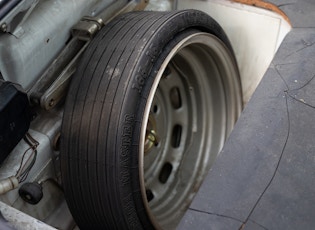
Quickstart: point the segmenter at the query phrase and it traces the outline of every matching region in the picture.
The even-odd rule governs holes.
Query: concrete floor
[[[315,229],[315,144],[314,139],[315,121],[315,79],[315,25],[315,2],[311,0],[270,0],[288,15],[291,21],[293,28],[282,44],[258,87],[243,112],[223,150],[212,168],[198,193],[178,228],[182,230],[189,229],[255,229],[259,230],[268,229]]]

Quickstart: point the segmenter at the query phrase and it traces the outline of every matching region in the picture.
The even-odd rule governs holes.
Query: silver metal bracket
[[[87,17],[83,17],[80,22],[75,25],[72,30],[72,35],[77,38],[83,40],[91,40],[100,29],[104,26],[104,22],[102,18],[91,17],[85,16]]]
[[[47,69],[36,83],[31,89],[29,93],[30,97],[31,104],[39,104],[43,109],[48,110],[53,108],[65,97],[71,77],[76,69],[76,65],[81,55],[84,51],[89,43],[89,40],[83,41],[77,38],[73,38],[55,60]]]
[[[103,11],[96,17],[83,17],[72,29],[72,38],[63,50],[42,75],[33,87],[29,90],[30,100],[32,104],[40,105],[40,107],[46,110],[51,110],[61,101],[65,98],[67,92],[71,77],[75,72],[78,61],[80,57],[87,47],[90,42],[100,29],[108,22],[121,13],[143,9],[147,3],[146,0],[137,1],[130,1],[127,5],[123,5],[123,1],[118,1]]]

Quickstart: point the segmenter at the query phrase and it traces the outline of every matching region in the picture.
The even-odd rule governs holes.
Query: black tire
[[[133,12],[118,17],[100,31],[86,51],[72,80],[66,103],[62,128],[61,151],[61,166],[63,185],[67,202],[74,218],[81,230],[88,229],[137,229],[174,228],[180,219],[192,198],[193,194],[217,155],[241,110],[241,90],[237,67],[229,41],[220,26],[209,16],[199,11],[187,10],[175,12]],[[188,183],[187,187],[181,191],[185,196],[174,196],[172,206],[177,210],[166,219],[158,213],[167,213],[168,206],[155,208],[150,206],[148,199],[154,196],[151,189],[146,189],[146,178],[144,150],[155,152],[154,146],[148,144],[148,126],[152,124],[152,137],[157,143],[157,138],[153,132],[157,127],[149,114],[161,76],[168,69],[178,71],[177,80],[183,81],[177,89],[183,95],[178,97],[178,92],[173,93],[177,98],[165,103],[168,107],[177,107],[183,103],[187,104],[184,110],[188,115],[181,115],[182,120],[165,119],[165,128],[161,131],[160,142],[155,145],[161,145],[166,150],[165,142],[172,142],[171,148],[184,149],[177,166],[167,163],[147,170],[164,171],[157,176],[167,188],[160,197],[162,203],[170,203],[164,196],[175,192],[167,189],[175,188],[176,176],[183,167],[183,173],[190,170],[185,159],[196,162],[191,170],[194,177],[187,179]],[[195,69],[183,55],[176,55],[187,46],[194,51],[186,54],[198,62],[203,69],[201,80],[187,79],[185,74],[192,75],[200,70]],[[194,159],[193,153],[185,153],[188,143],[196,148],[195,152],[198,159]],[[166,68],[167,60],[175,56],[172,66]],[[188,141],[183,147],[178,147],[183,139]],[[212,63],[203,63],[199,55]],[[210,65],[215,73],[207,74]],[[209,113],[212,118],[211,123],[207,118]],[[173,171],[172,178],[167,181]],[[173,120],[170,124],[166,120]],[[194,133],[189,133],[192,128]]]

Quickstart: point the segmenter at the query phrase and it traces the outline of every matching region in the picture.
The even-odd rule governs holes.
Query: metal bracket
[[[91,17],[85,16],[87,17],[83,17],[80,22],[75,25],[72,30],[72,35],[82,40],[91,40],[95,35],[104,25],[103,19],[101,18]]]
[[[56,106],[63,98],[65,98],[71,78],[71,77],[74,73],[76,71],[76,67],[79,59],[82,54],[85,50],[89,43],[90,42],[86,42],[84,45],[71,61],[64,69],[57,78],[44,93],[41,97],[40,99],[40,103],[41,107],[47,110],[49,110]]]
[[[83,52],[87,46],[89,42],[80,40],[76,38],[73,38],[50,66],[46,70],[40,78],[36,83],[31,89],[29,93],[30,97],[31,104],[38,104],[47,111],[55,107],[56,104],[65,96],[68,85],[70,81],[70,78],[75,71],[77,62],[80,56]]]
[[[24,0],[20,1],[15,1],[19,3],[15,6],[11,6],[15,8],[15,10],[8,9],[9,11],[5,13],[4,17],[0,19],[0,31],[3,32],[9,32],[13,34],[18,37],[22,35],[23,31],[20,27],[21,24],[26,20],[33,10],[39,1],[40,0]]]
[[[71,77],[75,72],[78,60],[87,47],[90,42],[96,34],[105,24],[116,16],[122,13],[134,10],[139,10],[144,8],[147,2],[146,0],[137,1],[135,0],[130,2],[126,5],[123,1],[118,1],[107,8],[96,17],[84,17],[73,27],[72,32],[73,37],[56,59],[46,70],[33,87],[29,90],[30,100],[32,104],[40,105],[40,107],[46,110],[52,110],[58,103],[64,99],[67,92]]]

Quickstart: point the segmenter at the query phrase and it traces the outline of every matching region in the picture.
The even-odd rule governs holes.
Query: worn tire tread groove
[[[79,67],[72,81],[67,98],[62,128],[61,167],[67,202],[74,217],[81,229],[102,229],[106,228],[115,229],[152,229],[153,226],[144,207],[140,188],[138,162],[140,128],[144,106],[148,92],[144,89],[140,92],[133,88],[137,74],[144,74],[151,82],[154,76],[150,74],[153,70],[162,50],[172,39],[185,30],[193,29],[211,33],[218,37],[229,46],[229,42],[223,31],[213,19],[198,11],[192,10],[169,12],[131,12],[117,17],[100,31],[91,43],[80,62]],[[121,152],[123,141],[124,120],[127,115],[134,115],[131,141],[128,152],[135,155],[123,156]],[[128,182],[123,182],[127,174]],[[145,86],[152,84],[146,82]]]

